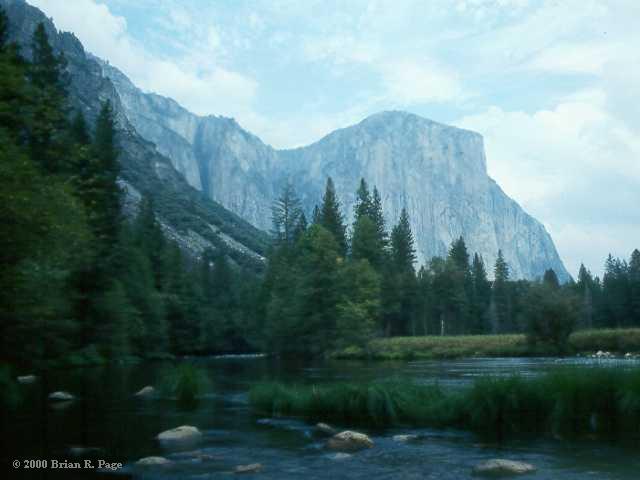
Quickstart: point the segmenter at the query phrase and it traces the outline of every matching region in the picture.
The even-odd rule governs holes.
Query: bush
[[[196,405],[198,401],[198,397],[202,396],[209,387],[210,383],[205,371],[190,364],[185,363],[176,367],[172,367],[164,371],[161,377],[159,389],[163,395],[174,397],[183,406],[188,407],[192,407]]]

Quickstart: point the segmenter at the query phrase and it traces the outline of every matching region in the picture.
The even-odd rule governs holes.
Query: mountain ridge
[[[354,124],[331,132],[309,145],[287,149],[275,149],[231,119],[218,116],[198,116],[167,97],[142,92],[127,78],[127,84],[121,84],[124,74],[103,60],[103,72],[123,94],[125,111],[138,130],[172,160],[175,166],[192,185],[261,229],[268,230],[270,226],[270,206],[287,180],[294,183],[307,213],[320,201],[327,176],[333,178],[347,221],[351,221],[356,188],[361,177],[380,190],[385,207],[384,212],[388,226],[396,222],[402,207],[408,207],[420,264],[435,256],[446,256],[451,241],[463,235],[471,252],[479,252],[490,267],[495,261],[498,249],[502,249],[515,278],[539,278],[547,268],[553,268],[563,282],[570,278],[546,229],[503,191],[487,173],[483,138],[479,133],[434,121],[409,112],[394,110],[378,112]],[[169,142],[170,135],[159,135],[158,131],[168,131],[180,135],[184,142]],[[170,111],[163,111],[163,105],[171,105]]]

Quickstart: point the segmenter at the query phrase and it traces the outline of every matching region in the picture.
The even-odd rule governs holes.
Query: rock
[[[135,396],[142,397],[147,397],[152,396],[156,394],[156,389],[152,386],[146,386],[134,394]]]
[[[157,456],[149,456],[151,457],[146,457],[139,459],[136,463],[136,465],[145,467],[152,466],[166,466],[172,463],[171,461],[163,457]]]
[[[258,473],[262,471],[263,469],[263,465],[259,463],[253,463],[255,464],[242,465],[236,466],[233,471],[237,474],[241,474]]]
[[[475,475],[493,477],[498,477],[519,475],[536,472],[536,469],[533,465],[516,461],[501,459],[493,459],[484,462],[478,465],[474,468],[472,473]]]
[[[176,427],[176,428],[162,432],[157,435],[157,439],[161,441],[185,441],[199,439],[202,435],[200,431],[196,427],[190,426],[185,425],[185,426]]]
[[[625,359],[630,359],[634,357],[633,354],[628,352],[624,356]]]
[[[344,460],[352,458],[352,454],[342,452],[338,452],[329,456],[330,459],[338,461]]]
[[[400,435],[395,435],[393,436],[393,440],[397,442],[409,442],[417,440],[419,438],[418,435],[410,434],[404,434]]]
[[[328,440],[327,447],[333,450],[346,451],[356,451],[368,448],[372,448],[374,444],[372,440],[366,435],[358,432],[348,431],[344,431],[335,435]]]
[[[323,435],[328,436],[332,436],[338,433],[336,429],[325,423],[317,423],[315,426],[315,431],[320,434]]]
[[[104,449],[99,447],[77,446],[70,446],[67,451],[68,451],[69,455],[76,457],[80,457],[93,456],[97,455],[104,454]]]
[[[27,375],[23,376],[19,376],[17,377],[17,381],[22,384],[30,384],[34,383],[37,379],[38,378],[34,375]]]
[[[56,401],[70,401],[76,399],[73,395],[68,392],[64,391],[57,391],[49,394],[49,400]]]

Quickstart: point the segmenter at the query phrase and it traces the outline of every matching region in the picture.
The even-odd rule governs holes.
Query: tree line
[[[136,218],[125,218],[122,212],[123,192],[117,180],[120,173],[118,131],[112,107],[107,100],[91,126],[80,111],[72,108],[65,58],[51,47],[44,26],[40,23],[32,36],[30,60],[22,56],[17,45],[7,43],[8,17],[0,10],[0,217],[0,339],[0,357],[12,363],[40,363],[63,358],[72,363],[85,363],[132,356],[154,358],[170,355],[247,349],[247,324],[255,290],[256,274],[234,267],[222,249],[205,251],[200,259],[191,258],[165,236],[149,199],[141,200]]]
[[[0,359],[13,363],[42,363],[60,359],[79,364],[131,357],[156,358],[177,355],[261,350],[286,355],[322,355],[334,349],[353,345],[366,346],[371,339],[383,336],[528,332],[531,341],[561,343],[573,328],[640,326],[640,252],[635,250],[628,261],[608,257],[602,281],[582,266],[577,281],[561,285],[551,269],[538,281],[512,280],[508,265],[499,251],[491,281],[481,256],[469,253],[462,237],[453,242],[446,258],[434,258],[416,271],[416,253],[408,213],[404,208],[390,230],[385,223],[381,195],[361,180],[351,226],[347,225],[332,179],[328,179],[322,201],[307,218],[293,185],[287,183],[273,206],[273,244],[262,276],[231,261],[223,248],[205,250],[199,259],[186,253],[166,235],[150,200],[143,197],[133,218],[122,214],[123,192],[117,180],[121,172],[118,130],[112,106],[106,100],[92,123],[72,106],[64,56],[53,51],[42,23],[33,34],[30,60],[24,58],[15,44],[6,43],[8,22],[0,9],[0,262]]]
[[[273,247],[258,306],[265,349],[283,354],[314,355],[351,345],[365,347],[372,338],[385,336],[526,333],[530,343],[544,342],[562,349],[571,331],[577,328],[640,327],[640,253],[636,248],[628,262],[608,257],[602,282],[581,265],[578,280],[561,285],[553,269],[548,269],[540,279],[533,281],[512,279],[508,264],[499,250],[491,281],[485,263],[478,253],[470,254],[462,237],[453,241],[445,258],[435,257],[417,270],[414,241],[406,208],[402,210],[396,224],[388,232],[384,221],[382,200],[376,187],[372,192],[363,178],[357,191],[352,225],[348,228],[331,178],[329,177],[321,204],[314,208],[311,223],[307,219],[293,185],[287,184],[273,207]]]

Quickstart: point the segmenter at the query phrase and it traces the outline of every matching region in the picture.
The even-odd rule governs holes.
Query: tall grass
[[[640,370],[582,369],[562,369],[540,377],[490,377],[478,379],[468,388],[446,390],[436,385],[418,385],[407,381],[381,382],[366,384],[341,383],[309,386],[266,383],[256,385],[250,392],[250,404],[257,413],[275,416],[300,416],[312,421],[329,421],[337,423],[381,427],[399,425],[466,428],[499,436],[516,432],[545,431],[564,434],[601,433],[624,433],[640,435]]]
[[[204,370],[187,363],[165,369],[162,373],[159,384],[159,388],[163,395],[175,397],[180,405],[187,407],[192,407],[197,405],[198,397],[202,396],[210,386],[210,382]]]
[[[333,354],[335,358],[350,359],[372,358],[384,360],[431,359],[470,357],[513,357],[543,355],[557,355],[556,346],[540,344],[534,347],[528,344],[524,335],[517,334],[497,335],[422,336],[418,337],[395,337],[372,340],[367,349],[348,347]],[[570,335],[568,343],[568,353],[593,352],[600,350],[623,353],[630,352],[640,352],[640,328],[631,329],[605,329],[577,331]]]

